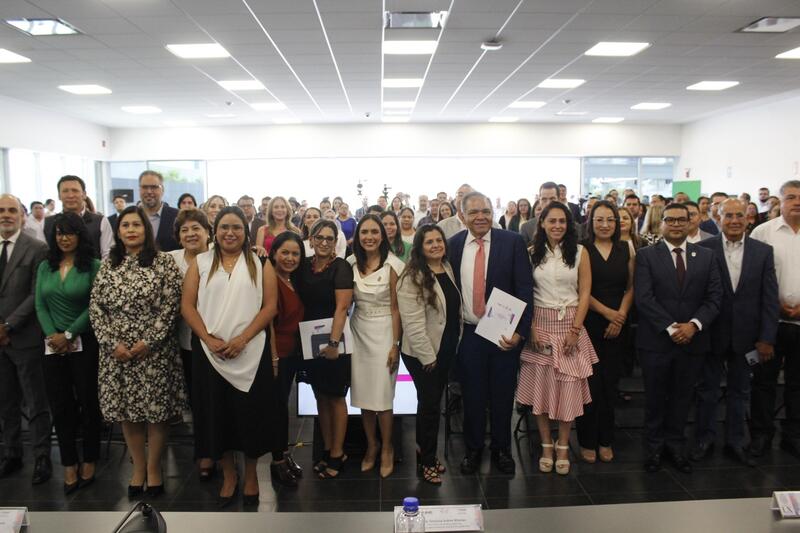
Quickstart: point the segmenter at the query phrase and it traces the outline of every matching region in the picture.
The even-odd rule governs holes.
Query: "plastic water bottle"
[[[406,497],[403,501],[403,507],[402,512],[398,516],[395,529],[395,533],[425,533],[425,521],[424,517],[419,511],[419,500],[415,497]]]

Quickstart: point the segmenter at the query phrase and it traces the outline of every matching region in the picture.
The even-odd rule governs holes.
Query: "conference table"
[[[645,532],[650,533],[750,533],[796,531],[800,530],[800,520],[781,520],[779,515],[770,510],[770,498],[735,499],[518,509],[484,511],[485,532],[502,533],[536,532],[551,533],[570,532],[607,533]],[[291,513],[274,512],[270,513],[164,512],[169,533],[201,533],[205,532],[248,533],[273,532],[376,533],[388,533],[393,531],[393,515],[389,512]],[[30,527],[22,530],[31,533],[57,532],[62,533],[110,533],[126,513],[120,512],[77,512],[30,512]]]

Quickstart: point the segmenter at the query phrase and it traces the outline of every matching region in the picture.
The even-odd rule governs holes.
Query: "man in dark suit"
[[[174,229],[174,223],[177,216],[178,210],[169,206],[162,202],[164,190],[163,177],[160,173],[152,170],[146,170],[139,175],[139,184],[141,205],[151,224],[158,248],[162,251],[172,251],[180,247],[175,238]]]
[[[566,185],[562,184],[558,184],[558,189],[559,201],[564,204],[568,206],[574,222],[580,224],[584,222],[584,218],[581,214],[580,206],[574,203],[568,201],[567,193],[567,189]]]
[[[112,202],[116,211],[114,214],[107,217],[110,224],[113,230],[116,231],[116,227],[118,215],[120,213],[127,207],[127,201],[125,195],[117,194],[113,196]]]
[[[777,334],[779,314],[778,286],[772,247],[746,236],[745,204],[736,199],[728,199],[719,206],[722,234],[702,240],[698,245],[712,250],[721,275],[723,294],[720,314],[711,327],[711,339],[712,353],[707,356],[698,388],[695,445],[690,458],[695,461],[702,460],[712,451],[716,433],[716,416],[723,366],[727,366],[726,452],[740,462],[750,466],[755,466],[748,454],[745,441],[745,411],[749,403],[751,371],[745,354],[755,350],[762,362],[772,358]]]
[[[6,455],[0,460],[0,479],[22,468],[22,405],[24,401],[35,462],[33,477],[33,484],[43,483],[51,477],[50,443],[51,421],[42,365],[44,339],[35,314],[34,303],[37,267],[47,254],[47,245],[21,231],[23,213],[19,199],[4,193],[0,198],[0,422]]]
[[[634,292],[638,316],[637,345],[643,371],[645,390],[645,448],[647,456],[644,468],[649,472],[660,470],[662,453],[667,452],[677,470],[687,473],[691,472],[691,466],[685,455],[685,427],[693,389],[702,368],[705,355],[711,349],[709,329],[719,313],[722,291],[719,271],[711,251],[686,242],[689,216],[686,206],[679,204],[669,204],[664,212],[661,227],[664,240],[656,245],[644,248],[637,253]]]
[[[511,422],[519,363],[520,353],[524,340],[530,336],[532,316],[533,279],[529,258],[521,235],[492,227],[492,214],[491,201],[483,194],[473,191],[464,196],[461,209],[467,229],[448,239],[449,257],[457,283],[462,295],[463,333],[456,363],[456,373],[461,384],[464,412],[464,433],[467,452],[461,464],[461,471],[466,474],[474,473],[479,467],[485,439],[486,420],[485,415],[488,405],[490,413],[492,463],[501,471],[508,474],[515,472],[515,463],[511,455]],[[476,334],[476,325],[485,312],[485,305],[494,287],[528,303],[512,338],[498,339],[496,344]]]
[[[65,175],[58,180],[57,188],[64,212],[72,212],[78,214],[86,223],[88,237],[97,258],[106,258],[114,242],[114,231],[108,219],[102,215],[93,213],[86,209],[86,190],[85,183],[80,177],[72,175]],[[49,236],[53,230],[54,217],[46,217],[44,227],[45,238]]]
[[[641,233],[645,217],[639,197],[635,194],[627,194],[623,201],[623,206],[629,210],[633,218],[633,222],[636,228],[636,233]]]
[[[265,225],[265,222],[256,216],[256,212],[254,198],[244,194],[237,202],[237,205],[243,212],[247,220],[248,224],[250,239],[250,243],[255,243],[258,230],[261,226]]]

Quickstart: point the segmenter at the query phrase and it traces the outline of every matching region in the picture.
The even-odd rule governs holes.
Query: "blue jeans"
[[[697,390],[697,405],[695,439],[697,443],[709,443],[715,441],[716,431],[716,413],[721,391],[720,384],[724,366],[727,368],[726,427],[726,444],[733,447],[742,448],[746,445],[745,420],[746,410],[749,403],[752,371],[744,355],[730,352],[724,355],[707,355]]]

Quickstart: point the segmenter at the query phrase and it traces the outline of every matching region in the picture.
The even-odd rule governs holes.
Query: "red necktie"
[[[476,241],[478,246],[478,250],[476,254],[473,273],[473,311],[476,317],[481,318],[485,312],[485,259],[484,240],[479,237]]]
[[[682,254],[683,250],[680,248],[674,248],[673,251],[676,255],[676,266],[677,278],[679,289],[683,287],[684,280],[686,272],[686,268],[684,260]]]

